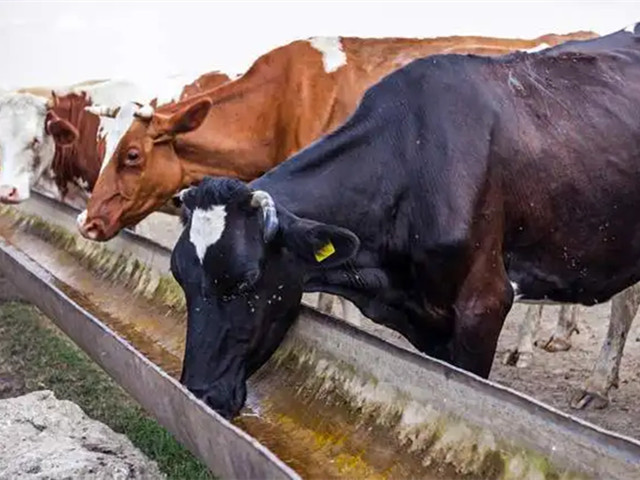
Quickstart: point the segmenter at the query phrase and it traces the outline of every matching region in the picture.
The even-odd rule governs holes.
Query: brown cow
[[[63,199],[67,193],[68,185],[74,183],[88,191],[92,191],[98,177],[105,155],[108,132],[103,120],[102,126],[100,116],[93,113],[88,109],[93,103],[85,92],[67,94],[59,97],[52,91],[53,104],[50,110],[50,115],[55,118],[67,120],[77,133],[77,141],[70,143],[62,135],[69,133],[69,129],[62,129],[59,135],[53,135],[56,142],[56,150],[52,165],[56,184]],[[226,74],[216,71],[203,74],[193,82],[183,87],[179,97],[180,101],[186,100],[207,90],[218,86],[231,80]],[[112,113],[117,114],[119,108],[115,108]],[[151,103],[156,104],[155,98]]]
[[[157,109],[152,116],[149,111],[140,112],[100,175],[85,212],[79,217],[78,226],[84,237],[99,241],[109,240],[122,228],[136,223],[170,199],[178,190],[199,182],[206,175],[225,175],[247,180],[254,179],[342,123],[355,108],[365,90],[385,75],[417,58],[439,53],[473,53],[487,55],[500,55],[511,51],[561,43],[568,40],[594,38],[595,33],[578,32],[567,35],[548,35],[532,40],[503,39],[479,37],[448,37],[428,39],[402,39],[316,38],[291,43],[261,56],[242,77],[189,101]]]
[[[84,207],[87,194],[93,187],[98,176],[104,157],[109,155],[119,140],[118,133],[124,133],[132,119],[133,110],[127,105],[131,114],[127,119],[125,107],[119,119],[102,118],[86,109],[96,102],[113,106],[134,100],[150,100],[159,92],[147,93],[136,83],[125,81],[108,81],[104,82],[85,82],[58,93],[50,91],[45,95],[42,88],[32,88],[5,95],[0,100],[0,147],[3,153],[0,175],[0,203],[18,203],[29,198],[29,189],[37,182],[46,186],[46,180],[51,180],[61,197],[66,197],[71,188]],[[184,87],[184,79],[177,77],[168,79],[163,98],[174,98],[182,100],[228,81],[229,77],[218,72],[212,72],[202,76],[192,83]],[[120,108],[106,109],[101,106],[100,111],[110,110],[115,114]]]

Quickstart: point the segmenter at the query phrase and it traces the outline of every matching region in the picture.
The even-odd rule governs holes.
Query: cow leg
[[[612,299],[611,314],[607,335],[591,375],[583,387],[575,394],[570,403],[571,407],[575,409],[583,409],[591,404],[596,408],[605,408],[609,403],[609,391],[612,386],[619,387],[619,369],[628,332],[640,304],[640,286],[635,285],[618,294]]]
[[[504,321],[513,301],[513,291],[498,253],[502,248],[493,248],[490,254],[478,255],[459,291],[454,307],[455,316],[454,325],[454,335],[452,347],[452,364],[486,378],[489,376],[498,340]]]
[[[529,305],[524,318],[518,325],[518,333],[517,346],[513,349],[507,350],[503,358],[503,364],[520,368],[527,368],[532,362],[533,354],[534,338],[539,328],[542,312],[543,305]]]
[[[537,341],[535,345],[550,352],[565,351],[571,349],[571,342],[570,338],[573,333],[579,333],[577,326],[577,319],[578,305],[561,305],[557,324],[554,332],[546,341]]]

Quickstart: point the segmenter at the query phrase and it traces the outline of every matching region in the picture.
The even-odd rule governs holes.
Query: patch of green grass
[[[57,398],[70,400],[77,404],[91,417],[104,423],[117,432],[125,434],[142,452],[157,462],[160,469],[171,479],[215,479],[207,468],[173,438],[171,434],[157,423],[102,370],[34,307],[16,302],[0,304],[0,370],[24,378],[26,391],[48,389],[54,392]]]

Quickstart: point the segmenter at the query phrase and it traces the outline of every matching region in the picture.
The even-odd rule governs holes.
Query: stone
[[[51,391],[43,390],[0,401],[0,479],[40,479],[57,480],[77,478],[88,479],[156,479],[165,478],[155,463],[144,456],[124,435],[116,433],[107,426],[88,417],[79,406],[69,401],[57,399]]]

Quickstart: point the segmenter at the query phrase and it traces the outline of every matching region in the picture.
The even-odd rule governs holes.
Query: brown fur
[[[79,93],[72,93],[61,95],[50,92],[50,97],[53,105],[50,109],[50,114],[69,123],[77,131],[78,139],[68,146],[56,141],[56,148],[52,166],[56,184],[62,198],[66,196],[70,184],[81,180],[87,183],[91,192],[97,180],[105,153],[106,144],[105,139],[99,132],[100,120],[98,116],[85,111],[85,107],[92,104],[85,91],[75,90]],[[207,89],[216,87],[229,80],[228,76],[217,71],[204,74],[192,83],[184,87],[180,99],[187,99]],[[78,89],[82,86],[87,86],[100,82],[92,81],[76,85],[72,88]]]

